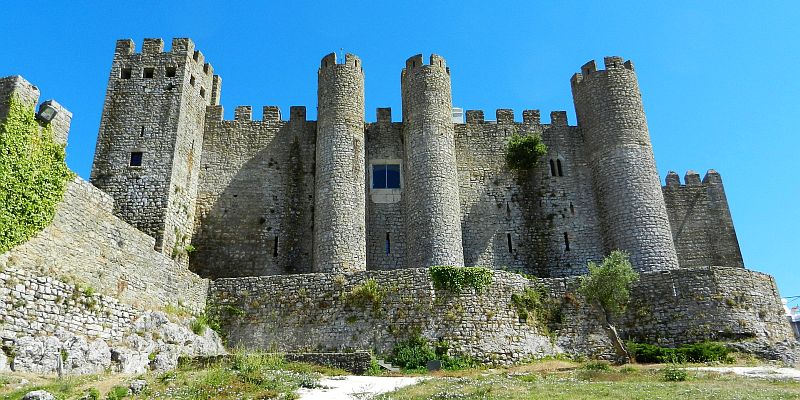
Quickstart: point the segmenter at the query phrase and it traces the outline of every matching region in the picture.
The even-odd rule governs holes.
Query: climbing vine
[[[17,98],[11,97],[7,119],[0,126],[0,254],[32,237],[52,221],[57,205],[63,197],[67,182],[74,174],[66,167],[64,147],[55,141],[51,125],[41,128],[35,119],[33,108],[28,107]]]

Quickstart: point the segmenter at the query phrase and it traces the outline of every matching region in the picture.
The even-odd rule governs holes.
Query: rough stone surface
[[[521,293],[530,282],[520,275],[495,271],[493,283],[479,294],[471,287],[460,293],[434,289],[427,268],[374,271],[345,274],[320,273],[299,275],[220,279],[215,281],[210,292],[210,308],[218,312],[228,336],[228,345],[288,352],[366,350],[371,349],[384,355],[398,342],[417,332],[431,340],[447,340],[452,352],[470,355],[482,361],[503,363],[560,352],[534,323],[521,322],[511,303],[511,293]],[[374,279],[383,296],[378,302],[362,304],[349,299],[353,291],[369,279]]]
[[[63,200],[59,205],[52,223],[32,239],[0,256],[0,266],[13,268],[17,271],[35,271],[41,278],[25,283],[25,293],[49,302],[60,296],[60,300],[67,301],[73,296],[72,292],[62,293],[67,287],[55,282],[52,277],[80,283],[86,290],[111,295],[122,302],[139,307],[183,306],[189,309],[199,311],[204,309],[208,282],[187,270],[185,266],[153,250],[153,238],[139,231],[121,220],[113,214],[113,200],[106,194],[79,178],[69,183]],[[16,296],[13,284],[0,288],[0,294]],[[36,291],[40,284],[46,287],[51,284],[56,286],[48,288],[49,292]],[[17,297],[7,303],[28,301],[28,297]],[[79,318],[74,323],[81,323]]]
[[[314,222],[314,272],[341,272],[366,270],[365,185],[364,154],[364,75],[360,59],[352,54],[347,54],[343,63],[337,64],[335,52],[322,59],[318,75],[318,112],[316,156],[316,186]]]
[[[692,171],[686,173],[683,186],[676,172],[669,172],[663,191],[680,265],[720,265],[745,268],[720,174],[713,170],[709,170],[701,182],[698,174]]]
[[[630,62],[624,62],[618,57],[605,57],[605,70],[597,70],[594,61],[588,62],[572,80],[572,90],[578,122],[584,136],[587,160],[593,173],[593,183],[603,235],[604,254],[616,249],[625,250],[630,254],[632,264],[642,271],[673,269],[679,265],[655,162],[636,75]]]
[[[370,353],[365,351],[357,351],[350,353],[289,353],[284,356],[287,361],[299,362],[315,364],[342,369],[357,375],[363,374],[370,368],[372,357]]]
[[[598,320],[592,316],[598,314],[577,293],[577,278],[544,278],[535,282],[545,286],[556,316],[546,324],[553,337],[553,344],[536,322],[522,322],[510,296],[536,284],[516,274],[494,271],[493,284],[480,294],[470,289],[457,295],[445,290],[434,290],[427,269],[405,269],[382,272],[373,271],[351,274],[318,274],[217,280],[212,284],[210,302],[220,313],[232,345],[286,351],[340,351],[350,349],[369,349],[384,355],[398,342],[417,332],[431,340],[446,340],[454,353],[467,354],[480,360],[505,363],[564,352],[610,358],[613,350]],[[779,343],[793,339],[792,332],[783,316],[774,280],[768,275],[737,268],[704,267],[642,273],[632,292],[634,301],[616,323],[624,339],[670,346],[709,340],[737,341],[746,339],[762,343]],[[348,294],[368,279],[374,279],[385,295],[378,304],[355,305],[348,302]]]
[[[138,379],[133,381],[129,384],[129,390],[131,394],[140,394],[147,386],[147,381],[145,380]]]
[[[55,396],[48,392],[44,390],[33,391],[28,393],[23,396],[22,400],[56,400]]]
[[[143,232],[155,238],[155,248],[169,256],[183,254],[193,232],[200,152],[203,145],[204,119],[207,106],[214,104],[212,91],[219,91],[219,79],[214,78],[212,68],[189,39],[173,39],[171,51],[163,52],[164,44],[162,39],[145,39],[141,51],[136,53],[132,40],[121,40],[117,42],[106,94],[91,178],[92,183],[110,195],[115,201],[115,214]],[[142,152],[141,166],[130,165],[132,152]]]

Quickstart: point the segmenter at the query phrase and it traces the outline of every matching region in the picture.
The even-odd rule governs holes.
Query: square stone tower
[[[206,107],[218,103],[221,81],[199,51],[195,51],[193,42],[188,39],[173,39],[171,51],[165,53],[162,39],[145,39],[140,53],[136,53],[133,41],[126,39],[117,42],[107,90],[91,177],[91,182],[114,198],[116,215],[156,239],[156,249],[174,257],[184,253],[192,235],[200,156],[202,146]]]

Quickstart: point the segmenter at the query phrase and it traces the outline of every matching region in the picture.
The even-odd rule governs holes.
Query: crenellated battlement
[[[429,57],[429,63],[427,64],[424,63],[423,54],[418,54],[411,57],[406,60],[405,67],[402,73],[410,72],[414,69],[424,67],[441,69],[445,70],[448,75],[451,70],[447,67],[446,60],[442,56],[435,54],[431,54]]]
[[[338,63],[337,54],[334,52],[323,57],[320,63],[320,69],[323,69],[336,66],[346,66],[354,68],[359,68],[363,71],[362,65],[361,61],[359,57],[355,55],[350,53],[346,53],[344,63]]]
[[[495,121],[485,121],[485,114],[483,110],[465,110],[466,124],[480,124],[487,123],[506,124],[519,123],[521,122],[515,120],[515,112],[511,109],[495,109]],[[522,123],[526,124],[541,125],[541,112],[537,109],[522,110]],[[550,112],[551,121],[550,126],[568,126],[567,113],[559,110]]]
[[[666,177],[666,183],[665,188],[674,189],[686,187],[694,187],[711,184],[717,184],[721,185],[722,183],[721,175],[715,169],[709,169],[701,181],[700,176],[695,170],[689,170],[684,174],[683,184],[678,174],[674,171],[669,171]]]
[[[131,39],[123,39],[117,40],[115,48],[115,60],[128,60],[135,56],[178,56],[182,58],[186,58],[190,57],[201,68],[203,73],[209,76],[213,75],[213,66],[205,61],[204,55],[196,49],[192,40],[188,38],[176,38],[172,39],[170,51],[164,52],[164,40],[160,38],[144,38],[142,44],[141,52],[137,53],[135,42]]]
[[[605,70],[598,70],[597,65],[595,60],[591,60],[582,66],[580,72],[573,75],[571,79],[571,83],[573,86],[582,82],[584,79],[597,73],[606,73],[612,70],[625,70],[634,71],[633,63],[629,60],[625,61],[622,57],[616,56],[604,57],[604,62]]]

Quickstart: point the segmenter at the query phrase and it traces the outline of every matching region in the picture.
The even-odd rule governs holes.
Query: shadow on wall
[[[196,249],[190,259],[190,269],[202,276],[212,278],[274,275],[311,272],[313,251],[314,157],[316,124],[305,120],[279,121],[251,121],[247,120],[227,121],[211,121],[207,124],[199,189],[195,236],[192,242]]]

